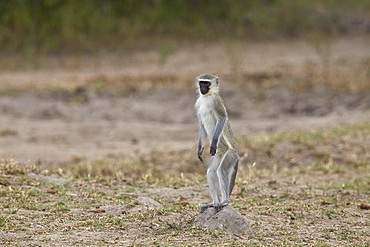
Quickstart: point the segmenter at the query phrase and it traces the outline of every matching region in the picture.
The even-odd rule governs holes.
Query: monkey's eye
[[[208,86],[208,87],[212,84],[208,81],[199,81],[199,85],[202,86]]]

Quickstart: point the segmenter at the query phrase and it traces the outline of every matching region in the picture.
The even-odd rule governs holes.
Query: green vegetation
[[[194,0],[188,1],[178,0],[166,1],[162,0],[124,1],[118,1],[82,0],[78,1],[66,0],[14,0],[14,1],[0,1],[0,44],[3,51],[21,51],[31,55],[53,51],[65,50],[70,51],[104,50],[108,48],[119,48],[151,43],[156,40],[171,39],[179,40],[186,39],[208,40],[215,39],[267,39],[279,37],[292,37],[303,36],[308,33],[319,30],[326,32],[341,31],[345,32],[339,19],[343,16],[348,17],[366,15],[370,9],[369,1],[364,0],[344,1],[302,0],[298,1],[282,0],[263,1],[259,0],[242,1],[238,0],[200,1]],[[172,44],[168,47],[162,47],[163,59],[176,47]]]

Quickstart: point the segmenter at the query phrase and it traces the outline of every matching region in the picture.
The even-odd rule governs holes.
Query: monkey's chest
[[[217,115],[215,111],[207,104],[203,104],[205,105],[200,106],[198,110],[198,116],[204,127],[206,131],[209,138],[211,138],[213,135],[217,121]]]

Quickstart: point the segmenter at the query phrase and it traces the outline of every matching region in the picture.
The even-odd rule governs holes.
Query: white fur
[[[202,123],[205,128],[209,141],[211,141],[214,132],[214,128],[216,125],[217,120],[216,118],[216,114],[213,107],[213,98],[208,96],[208,93],[206,96],[202,95],[200,95],[195,105],[198,117]]]

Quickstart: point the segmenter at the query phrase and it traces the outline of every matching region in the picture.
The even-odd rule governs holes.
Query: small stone
[[[32,172],[28,173],[27,176],[31,179],[44,182],[51,184],[59,185],[63,185],[67,183],[68,181],[68,180],[56,174],[53,174],[49,176],[44,175],[40,174],[36,174]]]
[[[365,210],[369,210],[370,208],[370,204],[361,204],[360,203],[359,208]]]
[[[140,204],[141,205],[136,205],[132,208],[131,208],[127,211],[129,212],[146,211],[148,210],[164,208],[162,207],[164,206],[151,198],[147,197],[139,197],[136,199]]]

